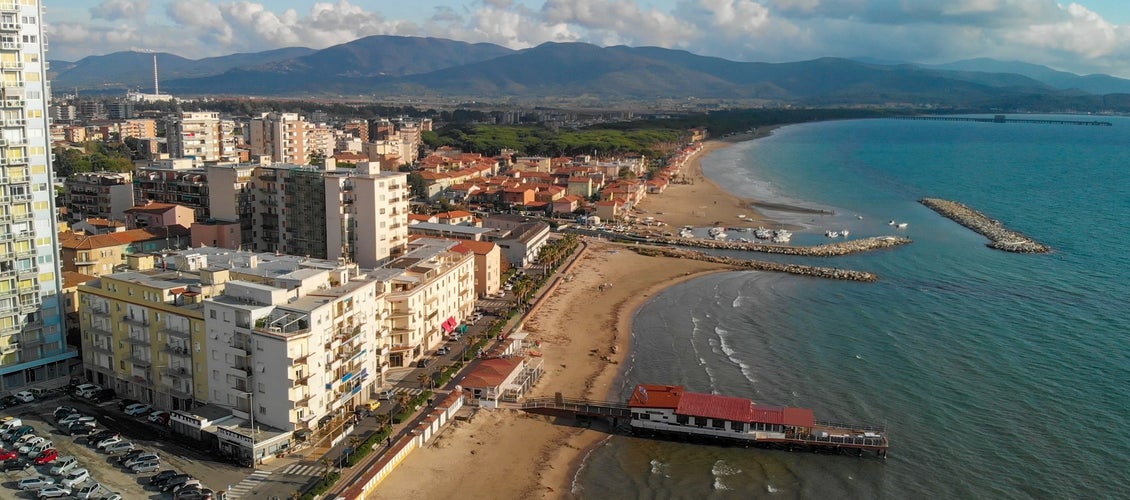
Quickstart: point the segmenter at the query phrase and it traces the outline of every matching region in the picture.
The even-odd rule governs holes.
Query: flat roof
[[[417,222],[408,226],[410,231],[414,229],[430,231],[478,235],[486,234],[496,230],[493,228],[489,228],[461,225],[444,224],[427,222]]]

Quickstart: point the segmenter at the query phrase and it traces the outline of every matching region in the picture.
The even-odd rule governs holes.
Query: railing
[[[149,326],[148,320],[144,318],[135,318],[128,315],[123,315],[121,321],[127,324],[138,326]]]
[[[151,345],[151,340],[147,337],[141,337],[130,335],[125,340],[129,343],[135,345],[143,345],[147,346]]]
[[[631,413],[630,407],[626,404],[617,402],[600,401],[566,398],[546,397],[542,398],[533,398],[526,401],[521,406],[522,410],[541,409],[548,409],[561,410],[590,415],[602,415],[618,417],[628,417]]]
[[[814,423],[815,427],[823,427],[831,429],[838,429],[843,430],[846,432],[873,432],[881,434],[886,432],[885,426],[881,426],[861,424],[851,424],[835,422],[821,421],[815,421]]]
[[[181,338],[179,339],[190,340],[191,338],[191,333],[187,332],[174,328],[164,328],[160,330],[160,332],[170,337]]]
[[[307,353],[297,357],[292,360],[292,365],[303,365],[308,364],[308,361],[312,354],[313,353]]]
[[[192,378],[192,373],[187,368],[183,367],[168,367],[163,370],[162,373],[167,376],[183,379],[188,379]]]
[[[192,353],[190,349],[186,347],[177,346],[171,345],[167,345],[161,350],[169,355],[187,358],[192,358]]]
[[[856,434],[846,435],[836,435],[820,436],[809,434],[797,434],[787,438],[789,440],[815,444],[831,444],[841,446],[864,447],[885,448],[889,447],[889,440],[883,435],[865,436]]]

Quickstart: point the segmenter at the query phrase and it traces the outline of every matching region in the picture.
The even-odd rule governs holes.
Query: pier
[[[940,214],[986,237],[991,241],[986,245],[997,250],[1019,253],[1046,253],[1051,251],[1048,246],[1041,244],[1018,232],[1007,229],[999,221],[990,218],[978,211],[958,202],[935,198],[924,198],[918,201]]]
[[[891,117],[894,119],[909,120],[932,121],[950,121],[971,122],[994,123],[1016,123],[1039,124],[1068,125],[1093,126],[1113,126],[1113,122],[1103,121],[1094,121],[1051,119],[1040,119],[1008,118],[1004,115],[996,115],[990,118],[947,116],[919,116]]]
[[[746,270],[781,272],[798,275],[822,278],[864,282],[877,282],[879,277],[873,273],[844,269],[780,263],[711,255],[698,251],[666,247],[642,246],[629,246],[628,248],[642,255],[690,259],[727,265]]]
[[[795,246],[754,242],[746,242],[730,240],[718,240],[695,238],[688,238],[661,236],[652,236],[638,241],[652,243],[703,248],[733,250],[785,255],[816,257],[833,257],[891,248],[908,244],[912,242],[910,238],[895,236],[881,236],[842,241],[812,246]]]
[[[885,458],[889,447],[886,429],[880,426],[838,423],[815,420],[810,409],[755,405],[746,399],[708,394],[688,393],[680,386],[641,385],[639,385],[628,403],[568,398],[558,393],[553,397],[532,398],[522,403],[520,409],[528,413],[571,419],[604,419],[610,421],[612,431],[628,429],[632,434],[707,442],[720,442],[793,451],[830,452],[847,453],[862,456],[864,451],[874,452],[877,456]]]

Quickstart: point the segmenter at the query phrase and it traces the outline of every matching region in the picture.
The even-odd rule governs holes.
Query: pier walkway
[[[920,116],[890,117],[894,119],[909,120],[932,121],[954,121],[971,122],[994,123],[1016,123],[1039,124],[1070,125],[1095,126],[1113,126],[1113,122],[1103,121],[1067,120],[1059,119],[1040,119],[1008,118],[1004,115],[996,115],[991,118],[948,116]]]
[[[529,413],[533,413],[552,416],[565,417],[581,416],[594,417],[619,418],[627,419],[631,417],[631,410],[627,404],[617,402],[597,401],[558,397],[529,398],[523,402],[521,409]]]

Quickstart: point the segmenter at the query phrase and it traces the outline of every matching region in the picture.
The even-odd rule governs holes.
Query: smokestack
[[[155,53],[153,56],[154,87],[154,94],[159,95],[158,71],[157,62],[157,56]]]

